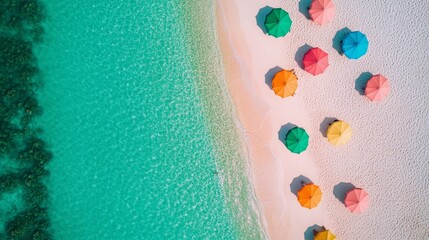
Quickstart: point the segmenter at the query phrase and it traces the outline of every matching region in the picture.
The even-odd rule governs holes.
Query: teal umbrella
[[[272,9],[270,13],[266,16],[265,22],[265,26],[267,29],[267,33],[272,36],[276,37],[276,38],[285,36],[290,30],[292,23],[292,21],[288,13],[284,10],[280,8],[274,8],[276,9]]]
[[[358,31],[354,31],[347,34],[345,38],[343,39],[342,44],[342,50],[345,56],[349,58],[350,59],[358,59],[367,53],[368,45],[369,43],[367,37],[362,33]]]
[[[292,152],[298,154],[299,154],[307,149],[309,140],[309,136],[303,128],[297,127],[295,127],[288,131],[288,132],[285,139],[285,144],[288,149]]]

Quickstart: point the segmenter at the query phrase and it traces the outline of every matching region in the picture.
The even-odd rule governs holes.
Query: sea
[[[43,14],[41,41],[32,44],[40,83],[35,91],[42,113],[34,121],[33,125],[53,157],[45,167],[48,172],[42,182],[47,190],[44,206],[47,212],[43,227],[51,239],[71,240],[120,239],[264,239],[265,237],[252,187],[246,152],[231,100],[226,89],[220,52],[217,40],[214,0],[79,0],[69,1],[47,0],[33,0]]]

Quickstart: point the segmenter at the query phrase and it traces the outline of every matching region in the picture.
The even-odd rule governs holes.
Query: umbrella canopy
[[[293,70],[281,70],[274,75],[272,82],[272,89],[274,90],[275,94],[283,98],[294,95],[298,86],[297,79],[298,81],[298,79]]]
[[[317,207],[321,200],[322,194],[321,190],[320,190],[319,186],[316,185],[312,183],[308,183],[310,184],[305,184],[298,192],[298,197],[297,197],[299,202],[303,207],[311,209]]]
[[[336,146],[343,145],[350,139],[352,134],[352,130],[349,124],[348,124],[343,121],[342,121],[337,120],[332,123],[331,123],[326,132],[328,140],[332,145]]]
[[[276,37],[276,38],[285,36],[290,30],[292,23],[292,21],[288,13],[284,10],[280,8],[273,8],[267,15],[265,21],[265,26],[267,29],[267,33],[272,36]]]
[[[380,101],[386,97],[389,94],[390,90],[390,84],[388,80],[383,76],[379,74],[370,78],[366,85],[365,91],[365,95],[372,101]]]
[[[313,48],[308,51],[305,54],[303,58],[303,62],[304,70],[314,75],[322,74],[329,65],[328,56],[328,54],[321,49],[319,48]]]
[[[367,53],[368,45],[369,43],[367,37],[362,33],[358,31],[354,31],[347,34],[345,38],[343,39],[342,44],[342,50],[345,55],[350,59],[358,59]]]
[[[356,188],[351,190],[346,194],[345,201],[345,207],[353,213],[359,213],[363,212],[368,208],[369,204],[369,198],[367,192],[366,192],[360,188]]]
[[[295,127],[288,131],[288,132],[285,139],[285,144],[288,149],[292,152],[298,154],[299,154],[307,149],[309,140],[309,136],[303,128],[297,127]]]
[[[327,24],[332,21],[335,16],[336,10],[332,0],[313,0],[310,6],[309,11],[310,17],[315,23],[319,25],[323,25]]]
[[[333,233],[328,230],[324,230],[319,232],[318,232],[315,237],[314,240],[335,240],[336,238],[336,237]]]

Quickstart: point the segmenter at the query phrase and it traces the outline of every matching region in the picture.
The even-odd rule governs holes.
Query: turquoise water
[[[40,124],[54,157],[49,166],[50,173],[48,186],[49,190],[51,224],[55,239],[222,239],[258,239],[262,237],[251,191],[245,172],[246,166],[231,115],[232,109],[222,110],[229,103],[223,99],[217,105],[220,109],[213,109],[214,99],[204,93],[211,92],[223,97],[222,85],[215,82],[221,66],[219,56],[215,56],[216,65],[204,73],[198,63],[207,51],[217,52],[214,40],[200,52],[195,46],[189,16],[194,15],[209,23],[213,21],[213,3],[209,1],[182,3],[178,0],[115,1],[111,0],[95,1],[77,0],[68,2],[44,0],[47,14],[44,42],[38,49],[38,59],[44,82],[39,99],[44,111]],[[180,14],[184,11],[200,11],[204,9],[208,14],[195,13]],[[214,24],[206,31],[214,36]],[[200,41],[206,38],[196,36]]]

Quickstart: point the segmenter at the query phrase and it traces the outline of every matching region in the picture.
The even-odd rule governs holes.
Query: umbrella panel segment
[[[267,33],[272,36],[277,37],[276,38],[285,36],[290,31],[292,23],[292,21],[290,18],[289,14],[284,10],[280,8],[276,8],[269,11],[271,12],[267,14],[265,21],[265,26],[267,29]]]
[[[347,209],[353,213],[361,213],[365,211],[366,211],[369,206],[369,200],[368,193],[363,190],[364,189],[358,188],[356,188],[351,190],[346,194],[345,201],[345,205]]]
[[[276,95],[277,95],[283,98],[287,97],[292,96],[294,95],[298,87],[298,79],[293,70],[281,70],[274,75],[272,82],[272,88]]]
[[[365,55],[368,49],[368,45],[369,43],[367,37],[362,33],[358,31],[354,31],[347,34],[345,38],[343,39],[342,44],[342,50],[345,56],[349,58],[350,59],[358,59],[364,55]]]
[[[380,101],[382,100],[389,95],[391,87],[389,81],[383,76],[379,74],[372,77],[370,79],[367,83],[365,89],[365,95],[372,101]]]
[[[309,136],[303,128],[296,127],[290,130],[289,130],[286,136],[285,140],[285,144],[288,149],[292,152],[298,154],[299,154],[307,149],[309,140]]]
[[[305,184],[298,192],[298,200],[302,207],[304,207],[310,209],[317,207],[320,202],[322,197],[322,193],[319,187],[319,186],[316,185],[312,183],[308,184]]]
[[[336,12],[335,6],[332,1],[333,0],[313,0],[310,6],[309,11],[310,18],[317,24],[320,25],[324,25],[330,23],[334,19]]]
[[[318,232],[315,237],[314,240],[336,240],[336,237],[331,231],[327,230],[323,230],[323,231]]]
[[[329,65],[328,55],[326,52],[319,48],[312,48],[306,52],[303,58],[303,64],[304,70],[308,72],[313,75],[317,75],[323,73]]]
[[[350,126],[350,125],[343,121],[337,120],[330,124],[328,128],[326,133],[328,140],[332,145],[337,146],[343,145],[348,142],[352,135],[352,130]]]

